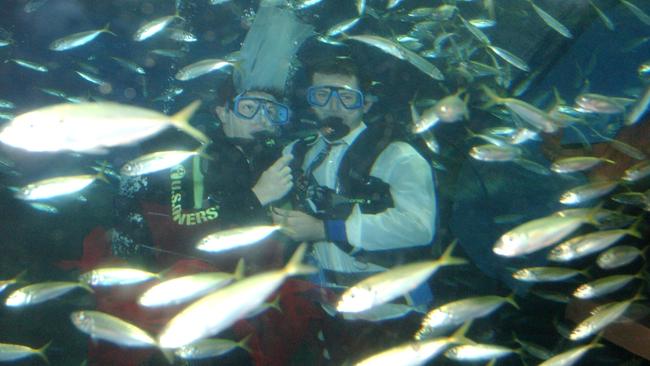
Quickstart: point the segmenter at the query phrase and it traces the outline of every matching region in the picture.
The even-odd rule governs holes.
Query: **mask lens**
[[[325,106],[328,102],[331,96],[332,89],[328,87],[311,87],[308,91],[308,102],[313,105],[320,106]]]
[[[289,111],[288,107],[282,104],[270,101],[267,101],[264,105],[265,112],[271,123],[278,124],[283,124],[288,122],[289,116]]]
[[[329,103],[333,93],[343,107],[347,109],[358,109],[362,107],[364,102],[362,93],[355,89],[345,87],[329,86],[313,86],[308,89],[308,101],[310,105],[315,106],[322,107]]]
[[[348,109],[355,109],[360,108],[363,104],[362,94],[358,91],[350,89],[342,89],[344,88],[338,90],[338,97],[341,104]]]
[[[241,95],[235,98],[234,108],[233,111],[239,118],[248,119],[253,119],[260,111],[260,109],[263,110],[263,116],[269,120],[272,124],[283,124],[288,122],[290,113],[289,108],[285,105],[268,99],[256,97],[245,97]]]
[[[259,110],[260,104],[258,100],[246,98],[237,98],[235,105],[235,111],[237,116],[244,118],[251,119],[255,117]]]

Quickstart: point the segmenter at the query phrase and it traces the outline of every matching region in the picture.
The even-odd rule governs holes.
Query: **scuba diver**
[[[224,83],[220,89],[215,113],[222,125],[210,134],[213,141],[200,155],[168,170],[144,176],[122,177],[119,194],[115,200],[115,226],[110,232],[112,256],[128,261],[129,266],[144,260],[148,267],[166,271],[165,276],[177,276],[206,271],[233,272],[239,259],[243,258],[247,275],[267,269],[280,267],[283,262],[283,251],[278,241],[269,240],[253,248],[235,249],[221,255],[200,260],[194,247],[201,238],[213,232],[230,228],[271,223],[266,207],[282,197],[291,189],[290,156],[281,156],[279,148],[270,142],[277,133],[280,126],[289,122],[289,107],[278,100],[271,91],[250,90],[237,94],[232,84]],[[133,289],[97,290],[97,310],[130,320],[155,334],[171,313],[145,312],[134,303],[143,289],[139,286]],[[100,364],[109,364],[113,361],[131,360],[136,364],[151,353],[127,350],[128,356],[105,344],[91,346],[89,359]],[[235,364],[240,364],[249,357],[241,352]],[[254,330],[247,327],[246,333]]]
[[[436,217],[436,203],[433,172],[430,165],[415,148],[399,139],[393,125],[381,122],[365,125],[364,119],[374,102],[372,96],[365,93],[367,86],[355,64],[349,59],[331,59],[316,65],[311,73],[311,85],[307,90],[307,99],[320,126],[321,136],[315,143],[308,145],[298,141],[286,148],[284,153],[294,155],[293,172],[297,177],[294,195],[294,210],[272,208],[274,221],[284,226],[288,236],[297,241],[314,242],[310,257],[320,271],[313,281],[333,294],[358,282],[362,279],[392,267],[431,255],[431,244],[435,233]],[[408,317],[400,319],[400,326],[392,327],[371,325],[364,327],[335,318],[323,322],[323,329],[327,349],[332,362],[340,365],[350,354],[357,354],[368,345],[360,343],[369,340],[382,343],[382,347],[402,338],[396,333],[412,331]],[[406,303],[414,308],[432,302],[429,286],[425,284],[408,294]],[[413,315],[413,327],[419,320]]]
[[[165,172],[148,176],[125,177],[121,182],[120,193],[115,203],[118,222],[113,232],[112,250],[118,257],[146,256],[152,241],[158,250],[157,257],[166,256],[160,250],[189,254],[193,245],[203,237],[214,231],[238,226],[268,223],[265,206],[283,197],[292,185],[288,164],[292,157],[281,157],[273,139],[280,127],[289,122],[289,108],[274,96],[274,92],[253,90],[237,93],[231,82],[223,84],[219,89],[215,114],[222,125],[212,133],[213,143],[206,147],[201,154]],[[218,258],[231,263],[226,269],[231,270],[233,260],[244,257],[248,266],[267,261],[269,257],[249,258],[247,254],[236,250]],[[159,264],[168,265],[164,259],[156,258]],[[146,222],[151,231],[142,230]],[[255,255],[265,253],[249,253]]]
[[[244,259],[245,275],[281,267],[285,261],[282,243],[271,239],[250,248],[231,250],[218,256],[197,258],[199,254],[194,247],[201,238],[216,231],[237,227],[272,223],[268,207],[285,196],[292,187],[290,156],[282,156],[278,142],[280,129],[290,121],[290,109],[281,99],[289,80],[291,60],[304,40],[313,32],[312,27],[304,24],[289,10],[262,4],[241,48],[239,64],[231,78],[219,84],[214,112],[220,123],[207,125],[213,143],[202,147],[199,154],[170,169],[142,176],[120,177],[119,195],[115,199],[115,223],[108,240],[96,228],[84,243],[84,256],[81,261],[82,270],[88,270],[100,264],[127,260],[130,266],[139,264],[164,271],[165,278],[207,271],[234,272],[240,258]],[[299,290],[280,290],[283,309],[281,316],[270,310],[254,318],[240,321],[219,337],[240,340],[250,336],[244,346],[251,352],[237,351],[219,359],[220,364],[247,365],[284,365],[299,343],[300,321],[287,321],[296,315],[300,302],[293,301],[292,293]],[[140,308],[135,301],[145,289],[141,286],[96,291],[96,309],[120,317],[156,335],[179,308],[150,311]],[[162,354],[153,350],[122,349],[108,344],[90,342],[88,364],[103,364],[137,365],[162,362]],[[278,328],[287,329],[279,345],[262,336],[272,329],[279,334],[284,334]],[[172,147],[183,146],[183,139],[175,134]],[[160,143],[150,148],[160,151]],[[204,361],[190,361],[198,365]]]

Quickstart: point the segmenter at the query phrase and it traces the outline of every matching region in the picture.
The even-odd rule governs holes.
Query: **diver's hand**
[[[293,181],[289,164],[294,157],[291,155],[287,155],[280,158],[262,174],[252,189],[260,202],[263,206],[282,198],[290,191],[293,186]]]
[[[299,242],[306,241],[317,241],[326,239],[324,222],[323,221],[305,213],[298,211],[281,209],[273,207],[271,211],[274,223],[282,226],[282,231],[288,236],[294,240]]]

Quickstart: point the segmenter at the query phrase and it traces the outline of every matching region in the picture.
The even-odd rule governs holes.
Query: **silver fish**
[[[84,310],[74,312],[70,315],[70,319],[77,329],[84,333],[88,334],[92,339],[101,339],[121,346],[130,347],[156,347],[158,342],[146,332],[138,327],[130,323],[111,315],[97,311]]]
[[[97,38],[100,34],[104,33],[108,33],[115,36],[117,35],[109,30],[109,23],[104,28],[95,30],[81,32],[73,34],[57,39],[50,44],[49,47],[50,50],[58,51],[62,51],[67,50],[81,46],[86,44]]]
[[[238,267],[234,274],[229,273],[213,272],[201,273],[170,279],[159,283],[153,286],[140,295],[138,299],[138,304],[145,307],[156,307],[180,304],[198,298],[222,287],[243,276],[243,261]]]
[[[358,18],[354,18],[347,20],[343,21],[335,25],[329,29],[325,32],[326,37],[334,37],[339,35],[349,30],[355,26],[359,21],[361,18],[356,17]]]
[[[245,278],[202,298],[180,312],[166,324],[159,336],[159,345],[163,348],[178,348],[189,344],[193,342],[219,333],[260,306],[268,296],[280,287],[286,278],[290,276],[313,273],[316,269],[301,263],[307,248],[303,243],[294,253],[286,266],[281,269],[264,272]],[[219,309],[218,313],[214,309]]]
[[[119,64],[125,68],[138,74],[144,75],[147,73],[146,72],[143,67],[142,67],[131,61],[124,59],[116,57],[110,57],[114,60]]]
[[[562,243],[550,251],[548,257],[551,261],[564,262],[571,261],[603,250],[609,247],[626,235],[631,235],[640,238],[641,234],[633,227],[629,229],[620,229],[599,231],[575,237]]]
[[[48,199],[81,191],[98,179],[107,180],[100,174],[85,174],[87,175],[66,176],[50,178],[31,183],[19,189],[15,196],[17,198],[30,201]]]
[[[589,337],[599,332],[614,322],[620,319],[634,301],[641,299],[642,298],[638,295],[633,298],[628,300],[617,302],[608,303],[600,306],[593,310],[590,316],[580,322],[573,330],[570,335],[570,340],[581,340]]]
[[[448,247],[440,258],[436,260],[416,262],[395,267],[371,276],[363,280],[346,290],[341,296],[337,304],[337,310],[340,312],[361,312],[391,301],[403,295],[416,288],[436,272],[440,267],[450,265],[459,265],[467,263],[464,259],[456,258],[451,255],[456,243]]]
[[[167,37],[175,41],[182,42],[195,42],[198,40],[196,36],[190,32],[182,29],[172,28],[174,29],[169,29],[167,32]]]
[[[499,47],[491,45],[487,45],[488,48],[498,56],[513,66],[521,70],[526,72],[530,71],[529,66],[520,58],[508,51]]]
[[[225,251],[254,244],[266,238],[273,233],[281,229],[280,225],[260,225],[256,226],[242,227],[220,231],[208,235],[200,240],[196,246],[199,250],[213,253]]]
[[[608,16],[599,8],[594,4],[592,0],[589,0],[590,5],[592,6],[598,15],[601,20],[604,24],[610,31],[614,31],[615,30],[615,26],[614,24]]]
[[[559,202],[568,205],[577,205],[603,196],[616,189],[619,183],[616,181],[602,181],[600,182],[594,182],[572,188],[561,195]]]
[[[526,282],[553,282],[562,281],[584,273],[585,272],[573,269],[560,267],[529,267],[517,271],[513,274],[513,278]]]
[[[138,107],[109,102],[70,104],[59,104],[38,109],[19,115],[0,131],[0,141],[8,145],[30,151],[51,151],[104,152],[104,148],[136,142],[153,135],[173,126],[187,133],[203,143],[210,142],[209,138],[189,124],[188,120],[200,105],[198,100],[171,117],[158,112]]]
[[[79,276],[79,281],[92,286],[104,286],[127,285],[137,284],[154,279],[159,277],[159,275],[154,273],[149,272],[134,268],[108,267],[91,270]]]
[[[644,252],[633,246],[625,245],[621,245],[609,249],[598,256],[596,261],[598,266],[602,269],[607,270],[615,269],[624,266],[633,262],[638,258],[644,256]]]
[[[590,350],[599,347],[603,345],[591,343],[593,344],[582,345],[556,355],[538,365],[541,366],[572,366],[582,358],[586,352]]]
[[[574,215],[566,216],[553,215],[529,221],[514,228],[501,236],[494,246],[493,251],[497,254],[502,256],[511,257],[532,253],[552,245],[556,243],[569,235],[584,223],[593,221],[592,216],[593,214],[586,210]]]
[[[0,343],[0,362],[5,362],[14,361],[33,356],[39,357],[49,364],[49,362],[45,353],[45,352],[52,342],[50,341],[42,347],[38,349],[35,349],[27,346],[21,345],[4,343]]]
[[[22,59],[12,59],[9,61],[12,61],[17,64],[23,67],[36,71],[43,72],[47,72],[49,71],[47,67],[38,63]]]
[[[485,344],[463,344],[465,345],[456,346],[446,351],[445,356],[451,359],[461,361],[468,361],[491,360],[506,356],[516,351],[509,348],[497,345]]]
[[[39,304],[58,297],[79,288],[92,292],[92,289],[84,284],[76,282],[59,282],[53,281],[51,282],[46,282],[29,285],[16,290],[9,295],[5,301],[5,304],[10,307],[18,307]]]
[[[194,63],[184,67],[176,73],[175,78],[178,80],[185,81],[193,79],[211,72],[223,69],[226,67],[235,65],[233,63],[225,60],[219,59],[206,59]]]
[[[92,83],[100,86],[108,84],[107,82],[94,75],[85,72],[79,71],[75,71],[79,76],[88,81]]]
[[[250,348],[248,348],[247,343],[250,337],[250,335],[237,342],[226,339],[203,339],[192,343],[174,350],[174,354],[183,359],[190,360],[210,358],[222,356],[238,347],[243,349],[248,352],[252,352]]]
[[[536,5],[534,3],[532,0],[528,0],[532,6],[534,10],[547,25],[557,32],[563,36],[567,38],[573,38],[573,37],[569,29],[548,13]]]
[[[452,337],[443,337],[424,341],[410,342],[396,346],[366,358],[356,363],[355,366],[381,366],[390,365],[413,366],[418,366],[423,365],[429,360],[440,354],[451,345],[458,342]]]
[[[142,26],[135,32],[133,36],[133,40],[138,41],[142,41],[153,36],[161,31],[166,27],[173,21],[178,18],[179,19],[184,19],[177,14],[174,15],[161,17],[148,22]]]
[[[512,297],[488,296],[480,296],[453,301],[436,308],[427,313],[422,322],[421,328],[416,334],[415,339],[419,340],[427,338],[432,329],[442,328],[462,324],[471,320],[489,315],[505,303],[509,303],[515,307],[519,308]]]
[[[513,113],[532,126],[547,133],[553,133],[557,131],[558,127],[554,120],[545,112],[530,104],[520,100],[512,98],[500,98],[493,90],[483,85],[481,87],[490,100],[489,104],[497,104],[504,105]]]
[[[521,156],[522,152],[518,147],[507,145],[501,146],[489,144],[475,146],[470,149],[469,155],[473,158],[477,160],[491,162],[502,162],[513,161]]]
[[[135,176],[147,174],[171,168],[181,163],[190,157],[198,155],[199,151],[186,151],[174,150],[172,151],[159,151],[144,155],[125,163],[120,170],[120,174],[124,176]]]
[[[592,93],[584,93],[576,96],[575,102],[581,109],[587,112],[606,114],[620,114],[625,112],[626,106],[634,102],[634,100],[626,98],[613,97]]]
[[[626,7],[642,22],[646,25],[650,25],[650,16],[643,11],[635,5],[626,0],[621,0],[621,3]]]
[[[635,279],[643,277],[639,275],[612,275],[593,281],[581,285],[573,292],[573,296],[583,299],[590,299],[600,297],[614,292],[624,287]]]
[[[624,175],[621,179],[628,182],[635,182],[644,178],[650,175],[650,160],[646,160],[632,166],[624,171]]]
[[[650,108],[650,86],[645,89],[643,94],[634,105],[630,111],[626,114],[625,119],[625,125],[633,125],[639,122],[646,113]]]
[[[554,161],[551,166],[551,170],[557,173],[572,173],[587,170],[603,162],[614,164],[614,161],[608,159],[595,157],[581,156],[576,157],[564,158]]]

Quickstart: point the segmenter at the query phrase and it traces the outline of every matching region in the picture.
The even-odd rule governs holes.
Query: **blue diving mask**
[[[264,98],[259,97],[245,96],[243,92],[237,96],[234,101],[233,111],[237,117],[250,120],[254,118],[261,111],[266,118],[273,124],[281,125],[286,124],[289,120],[290,112],[289,107],[281,103]]]
[[[360,91],[351,87],[327,85],[315,85],[308,88],[307,93],[307,98],[308,102],[311,106],[322,107],[326,106],[330,101],[333,95],[338,99],[338,101],[345,109],[352,110],[361,109],[364,105],[364,94]]]

